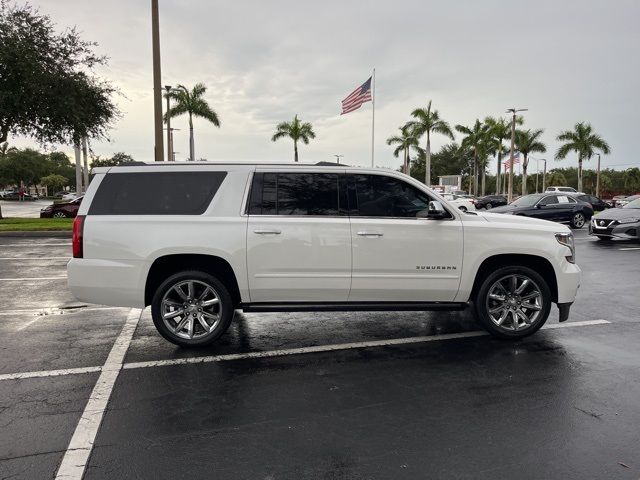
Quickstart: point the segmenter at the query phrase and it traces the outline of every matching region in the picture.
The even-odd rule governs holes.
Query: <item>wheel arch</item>
[[[234,271],[229,262],[223,258],[218,256],[203,254],[170,254],[159,257],[155,259],[148,271],[145,284],[144,302],[146,306],[150,305],[154,294],[159,285],[169,276],[181,271],[190,270],[196,270],[205,272],[215,276],[223,282],[228,289],[235,305],[241,304],[241,297],[237,279]]]
[[[558,285],[555,271],[551,263],[545,258],[537,255],[519,254],[500,254],[486,258],[479,267],[476,273],[473,286],[471,292],[470,298],[474,299],[484,279],[488,274],[497,269],[507,266],[525,266],[535,271],[542,276],[547,283],[551,292],[553,302],[558,302]]]

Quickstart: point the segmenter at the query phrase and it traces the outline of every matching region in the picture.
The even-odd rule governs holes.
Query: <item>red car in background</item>
[[[40,214],[40,218],[75,218],[81,203],[83,195],[72,200],[53,204],[41,209]]]

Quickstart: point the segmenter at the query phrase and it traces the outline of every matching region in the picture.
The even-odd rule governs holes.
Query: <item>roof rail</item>
[[[350,165],[337,163],[335,162],[321,161],[314,164],[317,166],[335,166],[346,167]]]

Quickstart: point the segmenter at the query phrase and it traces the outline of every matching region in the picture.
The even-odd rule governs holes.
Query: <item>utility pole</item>
[[[546,175],[547,165],[547,161],[548,160],[544,159],[543,175],[542,186],[542,192],[546,191]]]
[[[154,97],[154,109],[155,149],[154,153],[155,161],[163,161],[164,154],[163,137],[162,100],[161,74],[160,51],[159,24],[159,13],[158,0],[151,0],[152,16],[152,29],[153,73]]]
[[[518,109],[514,107],[507,110],[506,113],[512,113],[512,123],[510,155],[510,167],[509,171],[508,192],[508,203],[512,203],[513,191],[513,172],[514,160],[515,138],[515,132],[516,118],[517,112],[523,111],[527,111],[529,109]]]
[[[83,136],[82,143],[82,152],[84,168],[83,174],[84,180],[84,184],[82,193],[86,193],[89,183],[89,172],[88,168],[87,147],[87,138]]]
[[[600,198],[600,168],[601,154],[597,152],[598,157],[597,168],[596,187],[596,192],[595,196],[599,198]]]
[[[542,191],[543,193],[546,187],[545,185],[546,169],[546,159],[538,159],[536,158],[536,188],[536,193],[540,193],[538,191],[538,187],[539,167],[539,163],[540,161],[544,162],[544,169],[542,187]]]
[[[340,163],[340,158],[344,157],[344,155],[340,154],[335,154],[332,156],[336,157],[336,161],[339,165]]]
[[[173,151],[172,136],[171,121],[169,115],[170,105],[170,101],[169,94],[172,90],[172,86],[166,85],[165,89],[167,93],[166,96],[166,115],[167,121],[166,119],[167,129],[167,161],[173,161]]]

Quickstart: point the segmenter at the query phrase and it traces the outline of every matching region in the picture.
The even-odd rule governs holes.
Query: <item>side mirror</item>
[[[417,218],[437,219],[441,219],[446,217],[446,212],[442,204],[438,201],[429,201],[428,208],[417,213]]]
[[[536,203],[536,208],[539,209],[547,205],[539,203],[537,205]]]

